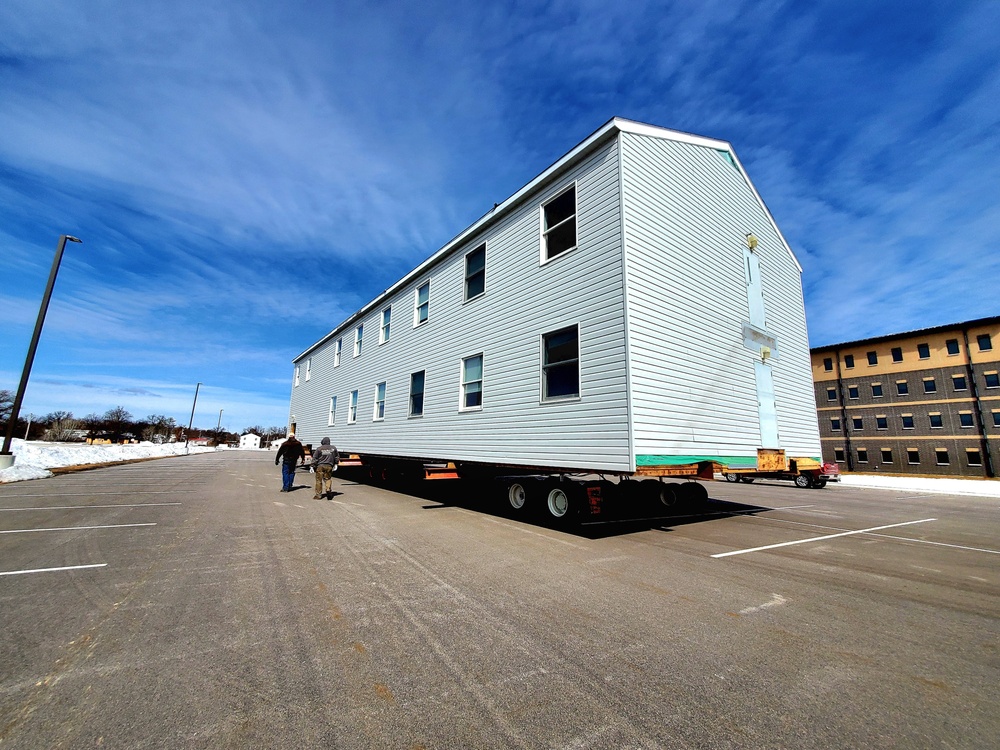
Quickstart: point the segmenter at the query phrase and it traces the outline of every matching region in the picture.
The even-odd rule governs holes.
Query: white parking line
[[[854,531],[850,531],[834,534],[768,545],[752,548],[711,555],[712,558],[719,558],[778,548],[826,540],[834,538],[852,535],[868,533],[885,529],[899,527],[938,520],[933,518],[919,520],[887,525]]]
[[[6,576],[47,572],[53,572],[104,567],[108,565],[103,563],[101,564],[92,564],[72,566],[59,567],[35,569],[0,572],[0,576]]]
[[[69,527],[47,528],[30,529],[8,530],[0,530],[0,534],[27,533],[32,532],[53,531],[89,530],[148,526],[153,526],[158,525],[155,523],[137,523],[133,524],[104,525],[96,526],[83,526]]]
[[[127,507],[171,506],[180,506],[181,502],[170,502],[168,503],[139,503],[117,504],[91,505],[65,506],[36,507],[22,508],[0,508],[0,512],[29,511],[52,510],[79,509],[104,508]]]
[[[2,496],[3,499],[12,498],[43,497],[85,496],[92,496],[96,493],[43,493],[41,494],[11,494]],[[103,496],[115,495],[156,494],[176,494],[177,490],[169,491],[139,491],[117,492],[105,492],[99,493]]]

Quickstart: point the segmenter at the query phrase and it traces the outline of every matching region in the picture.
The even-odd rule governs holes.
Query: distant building
[[[261,445],[261,436],[251,433],[240,436],[239,447],[241,449],[259,449]]]
[[[810,349],[824,461],[835,461],[846,471],[983,477],[994,478],[1000,465],[1000,316]]]

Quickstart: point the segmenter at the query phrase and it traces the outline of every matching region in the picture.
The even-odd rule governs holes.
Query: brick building
[[[903,474],[997,477],[1000,457],[1000,317],[994,317],[810,349],[823,455],[825,461],[836,461],[843,470],[863,472],[880,471]]]

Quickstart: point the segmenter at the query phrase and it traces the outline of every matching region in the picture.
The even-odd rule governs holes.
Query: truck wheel
[[[527,494],[526,487],[521,482],[513,482],[508,487],[508,500],[512,509],[519,512],[523,512],[527,499]]]
[[[813,488],[820,489],[824,488],[827,484],[827,480],[824,479],[820,480],[814,481]]]
[[[749,476],[742,476],[739,478],[741,482],[746,483],[753,483],[755,479],[755,477]]]
[[[797,487],[804,488],[810,488],[813,484],[813,480],[811,476],[807,474],[799,474],[795,477],[794,482]]]
[[[726,481],[735,483],[740,481],[740,478],[738,474],[730,473],[724,473],[724,478],[725,476]]]

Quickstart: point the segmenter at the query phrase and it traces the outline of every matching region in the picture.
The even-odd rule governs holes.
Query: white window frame
[[[359,357],[362,351],[363,339],[363,332],[364,324],[362,323],[355,328],[355,337],[353,355],[354,358]]]
[[[296,364],[294,371],[294,385],[295,387],[299,386],[300,382],[300,365]]]
[[[431,283],[429,279],[418,286],[414,291],[414,301],[413,328],[426,324],[429,320],[429,309],[430,289]],[[420,300],[420,291],[426,287],[427,291],[427,300],[421,304]],[[420,320],[420,308],[426,308],[424,320]]]
[[[408,417],[415,418],[419,418],[423,417],[424,411],[424,398],[426,391],[426,370],[411,372],[408,399]],[[420,392],[421,400],[421,407],[419,413],[415,413],[413,409],[413,398],[415,394],[413,387],[414,385],[414,376],[421,373],[423,377],[423,387]]]
[[[375,385],[372,421],[377,422],[384,421],[385,417],[385,409],[387,382],[383,381]]]
[[[544,265],[554,260],[570,253],[579,247],[579,193],[577,180],[568,185],[540,205],[539,219],[540,241],[540,265]],[[574,191],[574,209],[573,214],[552,227],[545,228],[545,208],[570,190]],[[560,227],[571,220],[575,223],[575,241],[574,245],[550,257],[547,252],[548,248],[547,237],[552,231]]]
[[[357,420],[357,411],[359,395],[359,390],[355,390],[350,393],[349,402],[349,407],[347,423],[350,424],[355,424]]]
[[[485,363],[484,352],[464,357],[463,357],[460,364],[459,412],[465,412],[482,411],[484,399]],[[479,380],[465,381],[466,365],[467,362],[476,358],[480,358],[480,366],[481,372]],[[480,404],[475,406],[466,406],[466,387],[477,382],[479,383]]]
[[[305,381],[308,382],[311,378],[311,367],[312,359],[311,357],[307,359],[306,365],[305,376]]]
[[[331,396],[330,398],[328,416],[328,426],[335,426],[336,422],[337,396]]]
[[[464,255],[463,299],[465,303],[484,297],[486,293],[486,264],[488,251],[486,242],[482,242],[474,248]],[[474,295],[469,296],[469,282],[470,278],[469,269],[469,260],[472,255],[482,250],[483,258],[483,267],[481,272],[483,280],[483,287],[482,291]]]
[[[388,342],[390,338],[391,320],[392,309],[391,305],[381,310],[380,323],[380,339],[379,344],[382,345]]]
[[[580,354],[581,346],[580,325],[577,323],[554,330],[541,333],[539,340],[540,352],[539,356],[540,372],[540,385],[539,396],[540,402],[544,403],[570,401],[578,401],[582,398],[581,371],[581,358]],[[546,372],[547,365],[545,361],[545,337],[563,332],[570,329],[576,329],[576,358],[575,358],[577,374],[576,393],[562,396],[546,396],[547,387]],[[566,364],[568,361],[554,364]]]
[[[341,337],[337,339],[335,344],[334,357],[334,367],[340,367],[342,350],[343,338]]]

